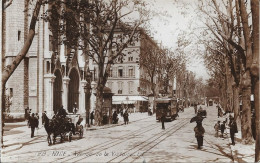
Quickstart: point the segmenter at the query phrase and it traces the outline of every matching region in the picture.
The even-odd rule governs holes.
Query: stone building
[[[46,111],[50,118],[62,105],[70,114],[75,103],[81,115],[86,115],[86,105],[90,106],[91,110],[95,109],[95,98],[92,90],[91,100],[87,102],[86,94],[84,90],[89,83],[86,80],[86,73],[84,73],[85,63],[89,63],[90,70],[93,75],[91,80],[95,80],[96,65],[86,61],[80,50],[76,51],[70,50],[64,45],[58,45],[53,43],[54,35],[51,31],[50,23],[40,18],[42,14],[50,7],[47,5],[42,5],[36,27],[36,32],[31,46],[26,57],[19,65],[7,82],[5,95],[6,99],[6,109],[5,114],[14,118],[25,118],[25,110],[28,106],[35,113],[41,113]],[[122,59],[121,57],[112,68],[107,85],[115,94],[114,103],[117,104],[122,102],[136,104],[137,109],[142,105],[147,105],[147,95],[151,93],[151,88],[146,70],[140,66],[139,57],[144,40],[150,42],[152,46],[157,46],[155,42],[150,38],[147,40],[142,39],[142,36],[146,34],[142,31],[139,40],[124,50],[130,53]],[[2,35],[2,42],[1,47],[4,66],[10,64],[23,46],[27,36],[34,4],[31,4],[26,0],[13,1],[8,8],[4,10],[1,21],[3,25],[1,29]]]
[[[140,58],[141,53],[147,48],[155,48],[160,49],[155,41],[150,37],[142,30],[140,30],[139,39],[130,45],[125,49],[123,53],[127,55],[117,59],[115,63],[111,67],[108,80],[105,86],[109,87],[114,94],[113,99],[113,103],[117,107],[123,107],[119,105],[128,105],[128,107],[135,107],[137,111],[146,111],[148,107],[148,96],[151,92],[151,86],[150,79],[145,68],[141,65]],[[93,63],[93,71],[98,71],[97,64]],[[158,78],[154,77],[155,86],[157,83],[157,79]],[[157,93],[159,89],[158,87]]]
[[[7,82],[6,87],[6,101],[8,101],[6,107],[6,114],[15,118],[24,118],[25,108],[29,107],[35,113],[41,113],[47,110],[47,114],[51,116],[63,105],[68,112],[72,112],[72,106],[76,103],[80,113],[85,113],[85,97],[84,88],[86,84],[85,75],[83,71],[85,60],[81,55],[78,55],[79,51],[71,51],[69,55],[66,48],[63,44],[57,48],[54,44],[52,44],[53,35],[49,28],[49,23],[40,18],[36,25],[36,31],[34,39],[25,59],[22,61]],[[25,41],[28,31],[28,27],[30,23],[31,15],[33,4],[29,4],[27,0],[21,0],[15,1],[8,8],[4,10],[2,17],[3,26],[2,29],[2,56],[5,61],[5,65],[8,65],[18,53]],[[39,16],[41,15],[48,9],[48,5],[42,5]],[[29,8],[29,10],[24,9]]]

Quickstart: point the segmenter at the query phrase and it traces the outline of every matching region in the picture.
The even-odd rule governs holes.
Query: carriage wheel
[[[70,131],[68,135],[68,139],[70,143],[72,139],[72,132]]]
[[[47,137],[48,145],[51,145],[52,144],[51,139],[51,137],[49,136]]]
[[[84,126],[80,125],[79,136],[81,139],[83,136],[83,127]]]
[[[53,134],[53,144],[57,143],[56,142],[56,138]]]
[[[64,138],[64,136],[62,132],[60,135],[60,143],[62,143]]]

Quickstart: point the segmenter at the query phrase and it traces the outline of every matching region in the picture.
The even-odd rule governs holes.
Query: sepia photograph
[[[259,58],[259,0],[1,0],[0,6],[1,97],[0,109],[1,135],[0,162],[87,162],[92,163],[115,162],[133,163],[210,162],[260,162]]]

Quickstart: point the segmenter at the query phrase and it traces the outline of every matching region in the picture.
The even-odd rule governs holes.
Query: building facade
[[[7,82],[5,95],[6,103],[6,107],[5,114],[14,118],[24,118],[26,108],[32,109],[32,113],[41,113],[47,110],[47,114],[51,116],[56,113],[58,109],[62,106],[70,113],[72,112],[72,108],[75,103],[80,113],[85,113],[85,97],[84,88],[87,84],[86,80],[86,76],[83,72],[85,62],[85,58],[77,53],[81,51],[72,51],[68,54],[65,45],[59,45],[58,50],[54,52],[55,46],[52,42],[53,35],[50,29],[49,23],[40,18],[36,25],[36,32],[31,46],[25,59],[21,62]],[[8,8],[4,10],[2,17],[3,24],[2,31],[2,53],[4,61],[4,66],[10,64],[15,56],[19,53],[20,49],[22,48],[27,36],[31,17],[31,12],[30,8],[33,8],[33,4],[28,4],[27,0],[20,0],[18,1],[14,1]],[[41,15],[50,7],[46,5],[42,5],[39,16]],[[24,10],[28,8],[30,10]]]

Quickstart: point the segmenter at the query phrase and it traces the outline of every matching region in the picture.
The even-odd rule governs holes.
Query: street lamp
[[[128,109],[128,103],[129,97],[127,95],[126,99],[127,103],[127,111]]]
[[[84,88],[85,96],[85,102],[86,118],[86,123],[88,127],[90,127],[89,120],[90,104],[90,98],[92,91],[90,82],[91,80],[91,74],[89,70],[89,69],[87,70],[86,79],[87,82]]]

